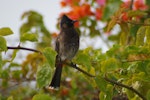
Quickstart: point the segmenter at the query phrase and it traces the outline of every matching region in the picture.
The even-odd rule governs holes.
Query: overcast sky
[[[13,30],[14,34],[5,38],[10,39],[15,38],[17,39],[19,31],[19,27],[20,27],[22,23],[21,19],[21,15],[25,12],[30,10],[34,10],[42,14],[43,15],[45,24],[48,29],[49,30],[53,32],[58,30],[56,30],[56,26],[57,18],[58,18],[61,11],[60,2],[60,0],[0,0],[0,28],[3,27],[9,27]]]
[[[65,11],[68,9],[62,9],[60,5],[60,1],[62,0],[0,0],[0,28],[3,27],[9,27],[13,30],[14,34],[9,36],[4,37],[7,39],[7,45],[10,46],[17,46],[19,42],[19,37],[18,32],[19,34],[19,28],[21,25],[22,24],[21,17],[22,14],[27,11],[32,10],[36,11],[43,15],[44,19],[44,22],[48,30],[52,32],[58,32],[60,31],[56,29],[57,18],[58,18],[60,13]],[[93,46],[94,48],[98,48],[102,47],[105,51],[107,47],[104,44],[103,46],[103,42],[99,37],[93,38],[95,39],[91,39],[88,37],[86,38],[80,38],[80,48],[85,48],[88,46]],[[32,45],[32,43],[28,43],[31,45]]]

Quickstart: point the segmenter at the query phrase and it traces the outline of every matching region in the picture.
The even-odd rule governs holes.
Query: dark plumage
[[[63,62],[67,60],[71,61],[72,59],[76,54],[79,48],[79,36],[74,27],[74,24],[76,21],[70,19],[65,15],[63,15],[60,23],[61,30],[59,35],[58,36],[56,41],[56,45],[55,50],[57,51],[58,55],[56,57],[56,62],[55,66],[56,66],[55,72],[50,85],[51,88],[55,88],[56,89],[60,87],[61,74],[62,72]]]

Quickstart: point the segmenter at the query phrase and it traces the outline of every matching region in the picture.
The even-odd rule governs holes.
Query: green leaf
[[[22,36],[22,34],[26,33],[24,32],[29,32],[31,29],[32,28],[31,25],[27,24],[29,23],[25,23],[21,25],[23,26],[20,27],[20,36]]]
[[[112,48],[111,48],[106,52],[107,56],[112,57],[113,57],[117,54],[118,55],[120,51],[121,48],[122,50],[122,47],[120,45],[116,44],[115,46],[114,44]]]
[[[149,89],[146,96],[147,100],[150,100],[150,89]]]
[[[148,0],[146,0],[146,5],[150,5],[150,1]]]
[[[106,100],[112,100],[113,94],[113,89],[114,87],[112,85],[108,84],[106,90],[107,90],[106,95]]]
[[[0,53],[0,78],[2,74],[2,60],[1,51]]]
[[[136,37],[138,29],[141,27],[137,25],[133,25],[135,26],[130,26],[130,31],[129,29],[130,33],[130,36],[135,37]]]
[[[146,34],[145,32],[146,38],[146,44],[149,45],[150,45],[150,26],[147,26],[146,29]]]
[[[136,39],[136,45],[139,45],[137,46],[142,45],[144,44],[144,40],[146,29],[146,28],[147,27],[143,26],[139,28],[137,32]]]
[[[13,97],[14,96],[10,96],[6,99],[9,100],[14,100]]]
[[[91,66],[90,60],[90,56],[86,55],[88,54],[83,53],[79,53],[76,57],[75,62],[76,63],[85,67],[89,70],[90,70]]]
[[[110,58],[106,60],[101,63],[102,65],[101,70],[103,71],[101,72],[106,72],[114,70],[116,70],[118,67],[119,69],[120,63],[117,59],[113,58]]]
[[[26,41],[37,42],[38,41],[37,36],[37,34],[31,33],[23,33],[21,36],[21,40],[22,42]]]
[[[106,82],[102,77],[96,77],[95,80],[97,85],[101,92],[104,91],[102,92],[106,92],[107,83]]]
[[[4,28],[0,28],[0,36],[4,36],[8,35],[13,34],[13,32],[10,28],[6,27],[2,27]]]
[[[9,74],[8,69],[7,71],[6,69],[2,71],[1,78],[6,79],[10,78],[9,77]]]
[[[18,51],[19,50],[14,50],[12,55],[11,62],[14,60]]]
[[[22,71],[20,70],[15,70],[11,72],[12,76],[12,78],[17,80],[18,78],[19,80],[22,73]]]
[[[100,100],[112,100],[113,95],[112,97],[113,91],[113,86],[108,84],[105,88],[105,90],[106,92],[101,91],[99,95]]]
[[[37,94],[33,96],[32,100],[51,100],[50,96],[46,94]]]
[[[6,51],[7,49],[6,41],[1,35],[0,37],[0,51]]]
[[[50,68],[49,64],[44,64],[46,65],[41,66],[38,68],[36,78],[38,87],[41,88],[49,84],[49,83],[51,79],[51,66]]]
[[[99,97],[100,100],[106,100],[106,94],[104,92],[100,92]]]
[[[120,44],[122,45],[126,45],[128,43],[129,29],[128,24],[124,22],[123,22],[119,24],[121,25],[120,26],[122,30],[122,32],[120,36]]]
[[[48,63],[49,63],[50,67],[54,67],[55,66],[55,62],[56,56],[57,55],[56,51],[49,47],[48,47],[44,49],[43,53],[46,58]]]

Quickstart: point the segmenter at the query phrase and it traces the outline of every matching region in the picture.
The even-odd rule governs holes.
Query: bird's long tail
[[[56,64],[56,68],[51,82],[49,86],[50,88],[54,89],[58,89],[60,86],[61,77],[62,69],[63,65],[62,67],[62,62],[57,62]]]

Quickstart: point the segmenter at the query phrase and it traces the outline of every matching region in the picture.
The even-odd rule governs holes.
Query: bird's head
[[[67,28],[74,27],[74,23],[78,21],[76,20],[72,20],[65,15],[63,15],[61,19],[61,20],[60,24],[61,28]]]

